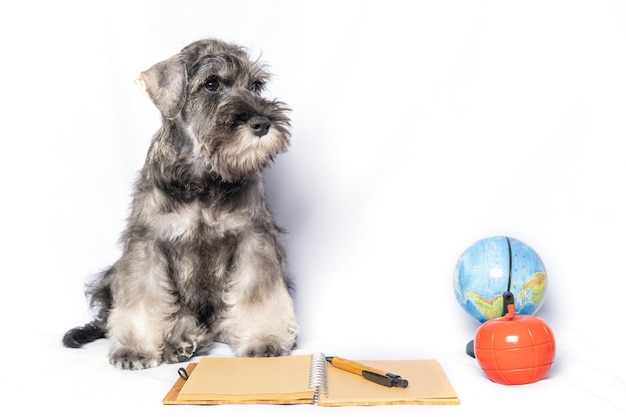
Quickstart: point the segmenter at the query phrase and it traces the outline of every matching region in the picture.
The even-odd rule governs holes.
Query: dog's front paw
[[[194,354],[196,352],[197,346],[196,342],[191,340],[185,340],[176,342],[172,341],[169,341],[165,344],[162,355],[162,361],[165,363],[173,363],[184,362],[190,359]]]
[[[251,343],[241,349],[241,356],[250,357],[272,357],[289,355],[295,344],[293,340],[282,340],[276,337],[267,337],[253,343]]]
[[[139,370],[158,366],[161,362],[157,356],[143,352],[139,352],[126,348],[121,348],[110,353],[109,358],[109,362],[117,368],[125,370]]]

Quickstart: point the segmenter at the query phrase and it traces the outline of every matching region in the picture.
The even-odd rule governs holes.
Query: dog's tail
[[[108,319],[108,315],[112,305],[111,280],[116,267],[112,267],[96,276],[94,280],[88,285],[86,294],[90,300],[90,306],[97,311],[95,319],[83,326],[76,327],[66,332],[62,340],[64,347],[77,348],[101,338],[106,338],[106,324]]]
[[[106,338],[106,331],[103,325],[95,320],[83,326],[71,329],[65,333],[62,340],[65,347],[72,348],[79,348],[86,344],[102,338]]]

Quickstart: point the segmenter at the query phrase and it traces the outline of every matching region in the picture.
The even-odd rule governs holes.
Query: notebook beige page
[[[420,404],[461,404],[439,363],[434,360],[408,360],[360,361],[364,364],[398,374],[409,381],[408,388],[391,388],[376,384],[362,377],[328,365],[323,354],[286,356],[273,358],[222,358],[204,357],[196,364],[189,364],[186,370],[188,379],[179,378],[163,400],[163,404],[314,404],[322,406]]]
[[[366,361],[358,361],[374,368],[398,374],[409,381],[408,388],[390,387],[379,385],[353,374],[331,366],[327,366],[327,393],[320,392],[318,402],[319,406],[372,405],[398,405],[405,404],[438,405],[456,405],[460,404],[458,397],[441,366],[436,360],[376,360]]]
[[[185,402],[209,404],[236,404],[254,403],[283,404],[313,403],[316,389],[310,382],[311,355],[297,355],[291,356],[264,358],[201,358],[197,365],[178,393],[177,400]]]

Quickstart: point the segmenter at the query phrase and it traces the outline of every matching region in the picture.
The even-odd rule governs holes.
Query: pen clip
[[[366,379],[372,382],[388,387],[399,387],[406,388],[408,385],[408,381],[402,378],[398,375],[390,373],[384,375],[373,372],[366,370],[362,370],[362,376]]]
[[[369,371],[365,370],[362,371],[362,376],[366,379],[372,382],[388,387],[392,387],[392,382],[390,378],[386,375],[383,375]]]

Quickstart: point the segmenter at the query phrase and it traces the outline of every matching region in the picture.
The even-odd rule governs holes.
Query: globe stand
[[[466,352],[470,357],[475,358],[474,345],[474,341],[473,339],[469,341],[466,346]]]
[[[503,293],[503,306],[502,317],[508,312],[508,305],[514,304],[514,295],[510,291],[506,291],[508,292]],[[472,339],[467,343],[465,348],[466,354],[475,359],[474,340]]]

